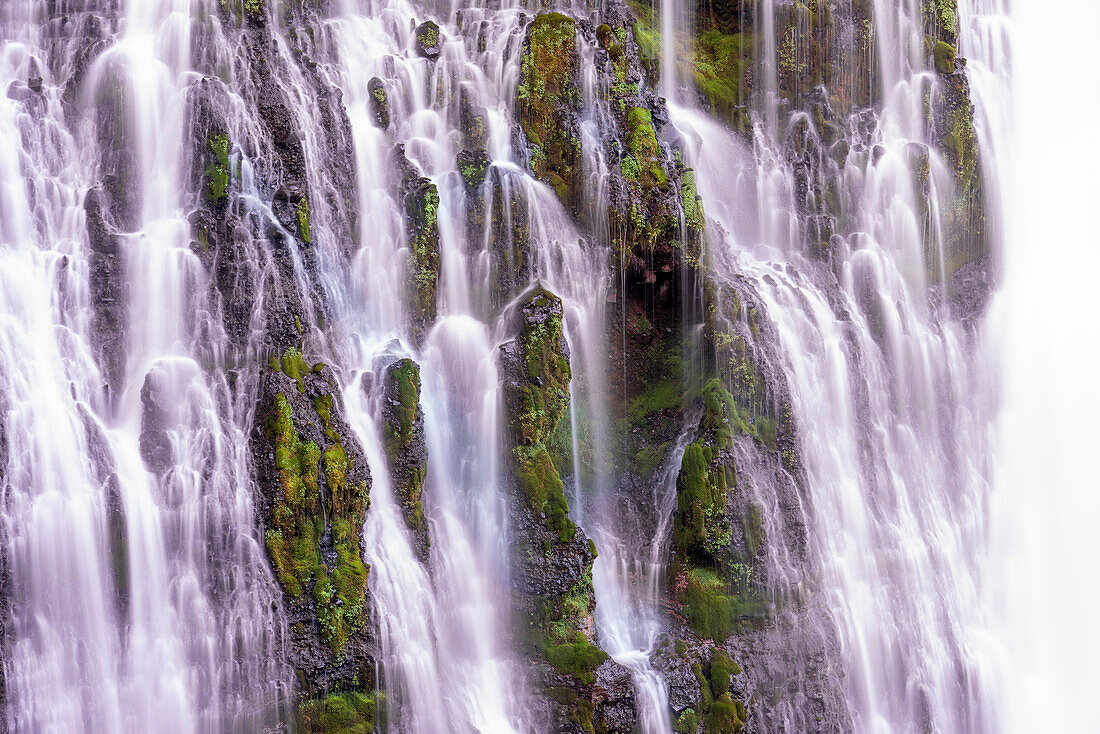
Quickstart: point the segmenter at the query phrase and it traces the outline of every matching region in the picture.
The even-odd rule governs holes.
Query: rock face
[[[609,731],[629,731],[607,726],[627,720],[633,722],[631,698],[623,687],[623,671],[595,646],[594,599],[592,576],[595,547],[569,517],[563,482],[555,465],[564,461],[561,428],[569,401],[570,358],[562,329],[563,307],[560,299],[539,286],[522,295],[516,314],[518,337],[500,347],[509,435],[512,443],[514,548],[513,594],[520,625],[520,646],[533,658],[535,682],[542,696],[547,726],[562,732],[590,732],[595,724]]]
[[[424,432],[424,418],[420,403],[420,370],[416,363],[406,358],[397,361],[384,370],[382,385],[382,420],[383,442],[389,463],[395,496],[401,504],[404,517],[417,542],[418,554],[422,560],[426,560],[429,543],[427,521],[424,515],[421,498],[428,467],[428,453]]]
[[[426,178],[406,178],[404,199],[410,257],[408,278],[411,307],[411,328],[414,339],[420,340],[436,317],[436,294],[440,264],[438,211],[439,205],[439,194],[436,185]]]
[[[441,50],[441,39],[439,26],[433,21],[428,20],[419,25],[416,29],[415,36],[417,52],[420,56],[434,61],[439,57]]]
[[[579,66],[576,48],[577,23],[573,18],[557,13],[544,13],[535,17],[528,29],[522,57],[521,78],[517,91],[518,118],[529,144],[530,164],[535,175],[553,188],[563,203],[575,209],[578,205],[581,153],[579,138],[578,117],[581,102],[578,84]]]
[[[360,535],[369,501],[370,478],[362,451],[342,416],[340,396],[328,368],[320,364],[310,367],[296,349],[288,349],[262,373],[255,429],[251,438],[266,548],[285,598],[290,634],[287,655],[303,681],[303,697],[310,698],[320,692],[337,690],[370,691],[374,681],[373,648],[366,583],[369,570],[362,561]]]

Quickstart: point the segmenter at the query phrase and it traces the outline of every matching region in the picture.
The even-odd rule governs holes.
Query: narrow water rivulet
[[[7,0],[0,16],[0,732],[663,734],[1088,731],[1097,637],[1090,627],[1088,420],[1098,406],[1088,301],[1096,249],[1086,219],[1094,93],[1072,75],[1090,67],[1089,8],[1075,15],[995,0],[707,0]]]

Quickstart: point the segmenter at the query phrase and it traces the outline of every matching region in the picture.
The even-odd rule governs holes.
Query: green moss
[[[385,392],[388,408],[382,429],[384,446],[390,463],[395,493],[401,500],[407,525],[414,529],[420,528],[423,520],[422,492],[427,470],[425,461],[416,466],[403,454],[412,447],[415,427],[420,411],[420,396],[421,384],[419,367],[411,359],[401,359],[392,365],[385,374]]]
[[[540,609],[532,620],[529,635],[536,654],[547,662],[559,673],[573,677],[579,682],[588,686],[595,682],[595,670],[608,659],[608,654],[590,643],[582,630],[589,622],[593,603],[591,571],[590,566],[586,572],[569,591],[556,600],[544,598],[540,600]]]
[[[635,454],[633,462],[634,469],[639,476],[643,478],[650,478],[664,460],[668,452],[669,442],[665,442],[655,446],[645,446]]]
[[[282,392],[275,397],[273,408],[267,417],[265,430],[274,443],[276,468],[279,479],[280,491],[273,505],[271,522],[265,536],[266,545],[274,562],[276,573],[289,594],[294,597],[300,596],[320,563],[317,528],[313,520],[320,506],[319,467],[321,449],[314,443],[301,441],[294,427],[290,403]]]
[[[705,220],[702,201],[697,192],[695,174],[690,169],[683,174],[681,181],[681,201],[685,228],[700,234],[705,228]]]
[[[304,359],[302,354],[297,348],[288,348],[278,359],[274,358],[270,365],[274,370],[280,371],[297,382],[299,392],[305,392],[304,376],[310,373],[311,369]]]
[[[629,155],[625,155],[622,159],[620,163],[622,174],[626,179],[633,181],[640,182],[641,178],[641,169],[636,159]]]
[[[733,125],[736,129],[746,130],[748,122],[747,105],[749,97],[746,81],[748,71],[752,65],[754,44],[752,32],[738,33],[726,33],[716,29],[710,29],[697,34],[692,56],[692,70],[696,87],[700,92],[713,112]]]
[[[434,321],[436,313],[436,290],[440,265],[438,212],[440,201],[437,186],[428,179],[422,179],[414,191],[410,192],[405,200],[409,234],[410,264],[410,294],[414,317],[423,327]]]
[[[207,185],[207,196],[212,202],[217,202],[225,198],[229,182],[229,140],[225,134],[218,134],[209,138],[208,144],[214,155],[214,161],[210,163],[205,170]]]
[[[433,21],[426,21],[417,28],[417,41],[424,49],[437,49],[440,42],[440,33],[438,25]]]
[[[949,74],[954,73],[956,53],[954,48],[950,45],[942,41],[938,41],[933,48],[933,57],[936,70],[942,74]]]
[[[303,242],[307,244],[311,244],[310,209],[309,204],[307,199],[304,195],[299,201],[296,212],[299,234]]]
[[[671,409],[680,408],[683,397],[683,386],[677,381],[673,380],[647,381],[644,391],[628,404],[628,418],[632,423],[636,423],[656,412]]]
[[[673,731],[677,734],[697,734],[700,724],[699,719],[694,709],[688,708],[677,716],[673,724]]]
[[[362,626],[368,569],[361,559],[359,536],[368,501],[366,484],[348,482],[350,461],[343,447],[337,442],[322,450],[316,443],[302,439],[295,427],[292,408],[285,394],[278,393],[264,422],[265,434],[273,444],[280,490],[273,499],[271,520],[265,535],[265,543],[280,582],[292,598],[302,597],[312,585],[312,598],[323,637],[336,654],[342,653],[348,637]],[[326,564],[319,549],[327,520],[331,525],[336,558],[334,564]],[[322,492],[322,478],[328,495]]]
[[[592,645],[586,639],[573,643],[548,647],[545,652],[547,661],[559,672],[574,677],[583,684],[590,685],[595,682],[595,670],[609,658],[607,653]]]
[[[756,556],[764,540],[762,509],[760,505],[752,503],[742,520],[742,527],[744,534],[747,550],[750,558]]]
[[[381,691],[365,692],[351,691],[331,695],[321,700],[307,702],[299,707],[298,724],[299,730],[308,734],[361,734],[374,732],[379,719],[379,713],[384,704],[384,697]]]
[[[473,154],[467,155],[460,154],[458,162],[459,166],[459,171],[468,189],[474,190],[479,188],[485,180],[489,163],[488,158],[482,151]]]
[[[683,594],[684,604],[684,614],[695,632],[701,637],[720,641],[729,637],[734,628],[734,610],[729,597],[724,592],[724,586],[713,571],[702,569],[692,569],[688,574],[686,589]]]
[[[668,183],[668,176],[664,169],[662,151],[656,137],[650,112],[647,108],[636,107],[627,112],[627,145],[631,156],[637,163],[640,170],[639,181],[645,190],[650,190],[654,187]]]
[[[678,553],[684,560],[692,558],[705,562],[715,561],[732,542],[732,534],[726,513],[727,479],[726,468],[716,460],[712,448],[701,441],[695,441],[685,449],[677,484],[677,510],[674,520],[674,542]]]
[[[741,673],[740,667],[720,648],[715,650],[709,668],[709,680],[700,663],[692,665],[692,672],[699,686],[699,703],[696,709],[687,709],[674,719],[673,732],[687,734],[698,734],[700,723],[704,725],[703,734],[735,734],[741,731],[747,719],[747,713],[743,704],[732,698],[729,692],[731,677]]]
[[[245,13],[256,20],[262,18],[264,11],[264,0],[243,0]]]
[[[717,649],[712,658],[710,668],[710,678],[712,693],[717,696],[728,693],[732,677],[741,673],[741,668],[723,651]]]
[[[747,718],[747,713],[742,703],[731,698],[727,693],[716,698],[707,714],[706,721],[706,734],[736,734],[742,731]]]
[[[338,441],[338,437],[332,424],[331,418],[332,414],[333,400],[331,395],[325,394],[314,399],[314,407],[320,419],[327,438],[331,441]]]
[[[396,388],[387,391],[396,398],[397,404],[392,406],[391,414],[394,420],[388,420],[383,430],[386,451],[391,461],[396,459],[398,453],[409,445],[412,439],[414,426],[419,414],[419,401],[421,386],[419,367],[410,359],[401,359],[392,366],[387,374],[387,380]]]
[[[575,526],[568,516],[568,506],[564,491],[564,485],[555,467],[550,453],[542,446],[522,446],[514,450],[518,480],[528,505],[537,513],[544,513],[548,526],[557,531],[563,541],[569,541],[575,536]]]

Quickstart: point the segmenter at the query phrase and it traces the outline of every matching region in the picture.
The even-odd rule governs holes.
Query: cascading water
[[[281,654],[273,581],[254,537],[245,441],[249,404],[236,400],[224,377],[213,377],[200,368],[225,354],[217,330],[202,332],[211,309],[202,299],[205,277],[191,253],[183,208],[179,100],[189,52],[189,3],[133,3],[119,20],[118,32],[87,71],[84,96],[68,99],[65,88],[83,50],[77,37],[67,45],[56,35],[61,19],[30,3],[8,5],[3,20],[4,86],[16,92],[3,100],[6,160],[3,210],[4,394],[6,447],[4,536],[12,606],[6,672],[9,723],[17,731],[223,731],[262,727],[280,719],[289,685]],[[96,365],[93,322],[102,326],[97,280],[101,258],[116,258],[127,287],[109,294],[118,301],[119,340],[107,347],[117,371],[104,375]],[[95,188],[97,168],[112,159],[133,178],[108,180],[113,212],[105,212],[103,189]],[[97,144],[96,125],[109,125],[117,132],[109,148]],[[100,31],[91,6],[73,20]],[[86,218],[104,238],[89,245],[84,236]],[[89,123],[67,125],[67,114]]]
[[[1085,538],[1090,505],[1075,499],[1069,481],[1088,474],[1085,427],[1033,436],[1053,415],[1088,414],[1087,359],[1061,351],[1080,337],[1049,329],[1050,313],[1089,312],[1068,285],[1087,293],[1087,233],[1065,226],[1046,235],[1072,245],[1076,274],[1027,256],[1058,203],[1041,183],[1068,173],[1031,154],[1010,161],[1013,76],[1058,51],[1017,43],[1004,0],[961,0],[948,17],[916,0],[824,3],[769,0],[705,9],[746,36],[707,35],[692,3],[644,3],[550,2],[572,19],[576,89],[563,96],[573,115],[576,184],[540,172],[553,141],[535,140],[520,105],[535,3],[344,0],[316,4],[265,0],[11,0],[0,7],[0,567],[4,731],[281,732],[347,723],[349,701],[367,710],[353,726],[391,732],[548,732],[552,708],[579,731],[592,730],[593,705],[622,705],[618,731],[712,730],[745,694],[751,731],[968,732],[1087,729],[1091,666],[1085,591],[1067,613],[1055,604],[1093,570],[1067,538]],[[361,542],[370,623],[354,648],[369,664],[308,641],[311,608],[323,643],[349,609],[319,584],[290,592],[273,543],[270,461],[284,491],[291,486],[285,446],[266,447],[272,417],[259,401],[271,374],[307,390],[287,347],[325,360],[304,370],[333,390],[317,418],[366,463],[371,483]],[[696,400],[711,316],[731,288],[780,415],[753,414],[727,450],[738,466],[730,481],[750,511],[730,533],[752,548],[733,565],[754,594],[727,640],[694,638],[676,538],[688,446],[705,438]],[[600,551],[588,578],[589,545],[562,558],[573,531],[567,522],[539,547],[525,545],[512,463],[508,351],[534,282],[560,296],[571,376],[564,430],[552,437],[571,517]],[[392,371],[398,362],[415,368],[424,524],[409,521],[408,488],[391,444]],[[615,205],[646,188],[655,208],[672,183],[680,188],[677,268],[623,241],[650,212],[615,213]],[[643,368],[627,332],[679,347],[658,409],[631,423],[627,398]],[[522,628],[522,549],[576,610],[564,621],[545,592],[533,615],[561,638]],[[1045,77],[1020,76],[1017,134],[1038,140],[1047,127]],[[315,578],[338,556],[327,527],[335,485],[324,467]],[[1058,459],[1049,507],[1035,499],[1034,451]],[[671,414],[676,424],[634,457],[628,433]],[[989,320],[980,302],[1003,252],[1006,284]],[[975,168],[959,135],[940,128],[972,121],[981,165]],[[733,687],[717,672],[718,649],[739,659],[745,673]],[[982,201],[982,237],[955,236]],[[689,247],[699,210],[705,213],[705,258]],[[1002,421],[998,375],[1001,350],[1010,356]],[[934,105],[963,91],[974,100],[940,114]],[[1033,399],[1036,381],[1051,384],[1050,411]],[[741,95],[717,118],[726,81]],[[1044,291],[1043,310],[1024,297],[1035,280]],[[966,66],[931,36],[954,38]],[[1088,109],[1073,118],[1080,139],[1087,139]],[[646,318],[664,308],[678,313],[656,327]],[[533,355],[524,378],[543,388]]]
[[[848,669],[848,705],[857,731],[880,732],[939,731],[980,732],[997,730],[999,720],[981,638],[989,620],[979,581],[986,561],[987,517],[995,384],[985,379],[994,362],[981,339],[950,315],[948,304],[930,304],[925,293],[925,230],[938,240],[939,203],[952,188],[947,170],[934,150],[929,153],[931,228],[925,228],[906,155],[911,144],[929,147],[919,98],[933,77],[925,70],[916,10],[876,3],[877,51],[884,104],[867,139],[852,138],[841,197],[851,229],[831,241],[833,269],[802,256],[801,225],[793,217],[797,183],[777,149],[780,145],[768,102],[751,151],[731,137],[729,132],[686,107],[673,108],[672,121],[691,143],[687,157],[695,169],[708,216],[719,225],[709,241],[718,277],[746,279],[777,326],[805,470],[810,533],[821,577],[813,582],[827,596]],[[861,144],[875,147],[874,161],[865,166],[854,152]],[[770,73],[762,96],[769,101],[779,94]],[[764,28],[774,27],[773,9],[764,7]],[[942,255],[931,275],[945,273]],[[764,60],[767,69],[785,62]]]

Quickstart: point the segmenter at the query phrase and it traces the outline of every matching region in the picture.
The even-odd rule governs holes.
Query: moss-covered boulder
[[[415,42],[417,53],[422,57],[433,61],[437,59],[441,52],[441,42],[440,27],[433,21],[429,20],[420,24],[415,31]]]
[[[575,209],[579,201],[580,189],[581,148],[577,118],[581,102],[578,84],[579,62],[576,47],[577,24],[573,18],[559,13],[543,13],[535,17],[528,29],[522,54],[521,77],[517,90],[517,106],[518,118],[529,145],[530,165],[535,176],[552,187],[564,204]]]
[[[288,658],[300,675],[303,701],[323,690],[364,690],[363,685],[373,680],[373,648],[366,586],[369,569],[363,560],[360,538],[369,500],[370,476],[362,450],[343,416],[340,392],[328,368],[321,364],[310,366],[296,348],[272,357],[261,376],[255,426],[251,439],[265,547],[283,592],[289,625]]]
[[[423,559],[427,555],[428,529],[421,498],[428,467],[428,454],[424,431],[423,412],[420,405],[421,380],[419,367],[413,360],[405,358],[392,363],[384,371],[382,381],[382,437],[391,472],[394,495],[401,507],[406,522],[416,538],[419,554]]]

